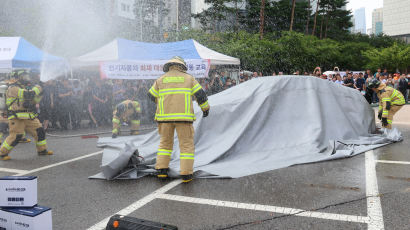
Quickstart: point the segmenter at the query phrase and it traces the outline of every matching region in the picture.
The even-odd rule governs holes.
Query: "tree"
[[[263,39],[264,25],[264,12],[266,3],[265,0],[261,0],[261,4],[260,17],[260,39]]]
[[[264,12],[264,33],[287,31],[290,27],[291,16],[289,13],[292,9],[292,3],[288,0],[282,0],[278,1],[266,1]],[[244,29],[249,32],[256,32],[255,25],[260,24],[261,0],[247,0],[246,10],[246,14],[241,17],[241,22],[244,26]],[[304,32],[307,15],[307,11],[310,11],[310,9],[307,2],[303,1],[304,2],[296,2],[294,12],[294,20],[292,30],[300,32]]]
[[[239,26],[237,22],[239,21],[240,13],[240,8],[242,7],[243,1],[241,0],[205,0],[205,2],[211,6],[205,10],[198,14],[193,14],[192,16],[200,21],[203,30],[208,31],[218,32],[225,31],[233,31],[237,32],[239,30]]]
[[[316,10],[314,18],[314,23],[312,31],[312,35],[315,35],[316,27],[317,20],[317,16],[319,11],[319,8],[320,0],[317,0]]]
[[[288,30],[292,31],[293,24],[294,18],[294,14],[296,2],[296,0],[292,0],[292,7],[291,14],[290,29]]]
[[[309,25],[311,14],[311,9],[310,11],[311,7],[311,0],[308,0],[308,6],[307,15],[306,26],[306,30],[305,34],[308,35],[309,33]]]
[[[349,29],[352,25],[351,21],[351,12],[343,9],[346,6],[347,2],[346,0],[320,0],[319,7],[319,13],[322,17],[321,18],[321,25],[320,31],[321,37],[326,38],[330,38],[340,40],[345,40],[349,33]]]

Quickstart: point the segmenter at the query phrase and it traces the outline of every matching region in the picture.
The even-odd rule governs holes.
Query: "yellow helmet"
[[[185,71],[187,71],[187,67],[185,62],[183,58],[178,56],[175,56],[169,60],[163,67],[163,71],[166,72],[170,71],[169,70],[169,67],[173,65],[175,65],[179,66]]]

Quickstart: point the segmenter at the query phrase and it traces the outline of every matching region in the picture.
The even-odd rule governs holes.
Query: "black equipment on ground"
[[[110,219],[107,225],[106,230],[161,230],[159,229],[166,230],[177,230],[178,228],[174,226],[159,223],[140,219],[127,216],[115,215],[110,218]]]

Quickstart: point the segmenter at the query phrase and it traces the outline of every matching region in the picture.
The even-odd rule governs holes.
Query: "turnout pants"
[[[160,138],[160,143],[157,154],[157,159],[155,169],[161,169],[168,168],[171,156],[173,150],[174,138],[175,129],[178,136],[180,148],[180,175],[186,175],[193,174],[194,154],[194,129],[192,123],[158,123],[158,127]]]
[[[125,121],[126,119],[123,118],[123,119],[120,118],[115,115],[114,116],[112,122],[113,122],[113,126],[112,133],[119,134],[121,125],[121,121]],[[140,125],[140,120],[132,119],[129,122],[131,126],[131,135],[137,135]]]
[[[37,118],[33,119],[13,119],[9,120],[9,135],[4,141],[0,149],[0,155],[5,155],[9,154],[12,150],[24,136],[26,130],[34,139],[36,144],[37,152],[40,152],[47,149],[47,145],[45,136],[45,132],[41,124]]]
[[[393,116],[400,110],[403,106],[392,105],[390,110],[389,111],[387,119],[388,123],[388,125],[384,128],[391,129],[392,129]]]

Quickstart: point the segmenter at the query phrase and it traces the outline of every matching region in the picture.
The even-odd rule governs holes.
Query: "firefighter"
[[[6,100],[7,84],[6,82],[0,82],[0,144],[2,143],[4,135],[7,132],[8,126],[7,111]]]
[[[32,86],[28,72],[21,70],[17,72],[17,81],[9,86],[6,95],[6,104],[8,108],[9,132],[9,136],[4,141],[0,149],[0,160],[9,160],[10,158],[9,154],[11,151],[19,142],[24,136],[25,131],[32,135],[36,144],[38,155],[53,155],[52,151],[47,150],[47,145],[45,136],[45,132],[37,117],[35,106],[39,101],[41,96],[41,87],[37,85]]]
[[[133,96],[131,92],[127,92],[127,100],[124,101],[116,105],[115,109],[113,113],[113,119],[112,121],[113,123],[112,138],[116,138],[120,132],[121,122],[126,122],[130,123],[131,127],[131,135],[137,135],[140,124],[140,118],[141,110],[139,102],[131,100]]]
[[[380,82],[378,79],[374,79],[369,82],[368,88],[369,88],[376,92],[379,99],[379,105],[378,118],[382,121],[382,125],[384,128],[391,129],[392,127],[393,116],[400,110],[405,103],[405,100],[402,94],[397,90]]]
[[[174,131],[176,130],[178,136],[180,148],[180,174],[182,178],[182,182],[186,183],[192,181],[193,177],[194,151],[194,133],[193,122],[196,120],[193,108],[192,97],[195,97],[197,102],[203,111],[203,117],[208,116],[210,108],[206,94],[199,83],[190,75],[186,73],[187,69],[185,61],[180,57],[174,57],[165,64],[163,68],[165,74],[155,81],[149,91],[149,95],[151,99],[156,101],[157,105],[155,119],[158,124],[158,129],[160,137],[160,143],[157,154],[157,159],[155,167],[157,170],[157,178],[168,178],[168,169],[173,149],[174,139]]]
[[[2,144],[4,135],[7,133],[8,129],[7,109],[6,102],[6,94],[8,86],[7,85],[11,84],[16,82],[15,72],[13,72],[11,76],[11,79],[1,82],[0,83],[0,93],[1,97],[0,114],[0,145]],[[25,137],[25,132],[23,136],[23,138],[18,142],[21,143],[30,143],[31,139]]]

